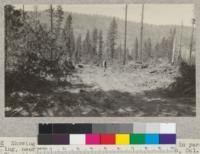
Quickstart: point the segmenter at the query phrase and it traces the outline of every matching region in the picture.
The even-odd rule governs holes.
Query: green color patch
[[[130,134],[130,144],[145,144],[145,134]]]

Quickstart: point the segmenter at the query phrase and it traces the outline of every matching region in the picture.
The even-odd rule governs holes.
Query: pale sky
[[[149,24],[164,25],[168,24],[173,25],[180,25],[182,20],[185,26],[191,26],[191,22],[194,17],[194,5],[192,4],[145,4],[144,21],[144,22]],[[73,12],[85,14],[94,14],[107,16],[116,17],[123,19],[124,19],[125,13],[125,4],[70,4],[66,5],[62,5],[64,11],[68,11],[73,13]],[[128,19],[129,21],[140,22],[141,16],[141,4],[129,4],[128,7]],[[50,5],[38,5],[38,10],[44,10],[50,7],[48,6]],[[34,10],[34,5],[25,5],[25,10]],[[16,8],[22,8],[22,5],[15,5]],[[57,5],[53,5],[54,8]]]

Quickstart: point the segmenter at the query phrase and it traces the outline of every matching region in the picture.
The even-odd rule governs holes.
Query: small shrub
[[[8,70],[5,74],[5,91],[7,96],[13,92],[18,91],[28,91],[32,93],[42,93],[49,92],[51,89],[53,83],[44,79],[34,75],[24,74],[20,72],[16,71],[8,72]]]
[[[180,72],[180,76],[178,77],[176,77],[175,82],[170,85],[169,87],[170,95],[175,96],[195,96],[196,92],[196,76],[195,65],[190,65],[185,62],[182,61],[180,64],[179,70]]]

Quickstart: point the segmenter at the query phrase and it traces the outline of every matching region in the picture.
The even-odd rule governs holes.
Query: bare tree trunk
[[[7,65],[8,51],[8,40],[7,42],[8,35],[7,24],[8,26],[7,21],[8,23],[7,19],[8,21],[7,16],[6,8],[4,12],[5,12],[5,28],[4,26],[5,30],[5,38],[4,36],[5,40],[5,70],[7,69]]]
[[[34,8],[35,14],[35,21],[39,20],[38,19],[38,9],[37,4]]]
[[[173,65],[175,60],[175,56],[176,46],[176,30],[174,30],[173,39],[172,53],[171,65],[172,64]]]
[[[51,34],[53,31],[53,8],[51,3],[50,5],[50,28]],[[50,47],[50,59],[53,60],[53,56],[52,47]]]
[[[191,66],[192,62],[192,57],[193,43],[193,39],[194,35],[193,37],[194,34],[194,30],[195,26],[194,28],[195,23],[195,19],[193,19],[192,22],[192,32],[191,36],[190,49],[190,57],[189,62]]]
[[[143,27],[144,13],[144,4],[142,4],[142,8],[141,19],[141,24],[140,37],[140,60],[142,64],[143,62]]]
[[[25,15],[24,4],[22,7],[22,13],[23,21],[25,21]]]
[[[35,20],[34,18],[35,24],[34,22],[35,26],[35,29],[37,29],[38,23],[38,6],[36,5],[34,6],[34,10]]]
[[[53,30],[53,11],[52,4],[50,4],[50,18],[51,28],[50,26],[51,29],[51,33]]]
[[[126,63],[126,59],[127,53],[126,54],[127,50],[126,46],[127,32],[127,7],[128,7],[126,3],[125,8],[125,31],[124,44],[124,52],[123,65],[127,64]]]

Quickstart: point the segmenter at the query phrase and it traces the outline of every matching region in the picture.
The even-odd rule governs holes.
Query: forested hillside
[[[99,30],[102,30],[104,39],[106,39],[110,22],[112,19],[111,17],[96,15],[79,14],[75,12],[71,13],[73,19],[73,23],[74,33],[77,38],[80,33],[83,39],[86,34],[86,33],[88,29],[92,33],[93,29],[96,28]],[[180,21],[180,26],[178,25],[156,25],[144,24],[144,40],[146,40],[150,38],[152,42],[152,47],[155,47],[160,41],[161,43],[163,38],[167,38],[170,34],[170,29],[175,28],[176,28],[176,34],[177,48],[178,48],[180,41],[181,22]],[[136,38],[136,36],[139,40],[140,27],[140,23],[132,22],[128,21],[127,24],[127,44],[129,51],[132,51],[134,47],[134,42]],[[190,27],[184,26],[183,31],[183,37],[182,42],[183,50],[187,50],[189,49],[189,45],[192,28]],[[124,20],[117,18],[116,17],[116,21],[118,26],[118,44],[121,44],[123,47],[124,37]],[[39,13],[39,18],[42,23],[47,23],[45,24],[50,25],[49,14],[47,11],[44,11]],[[64,22],[67,17],[70,13],[71,12],[64,12]],[[64,27],[64,23],[63,21],[62,26],[63,27]]]

